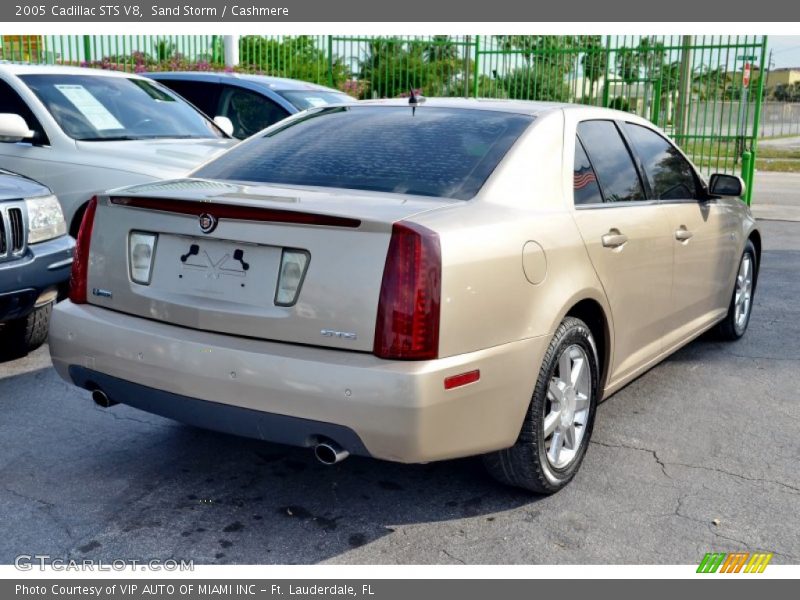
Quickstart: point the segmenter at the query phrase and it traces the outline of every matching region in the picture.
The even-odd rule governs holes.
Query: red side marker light
[[[480,377],[480,370],[474,370],[468,372],[448,377],[444,379],[444,386],[446,390],[452,389],[473,383],[479,381]]]

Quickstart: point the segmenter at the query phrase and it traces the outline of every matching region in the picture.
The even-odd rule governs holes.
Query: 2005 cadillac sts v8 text
[[[497,479],[541,493],[556,492],[573,477],[588,449],[597,403],[712,326],[726,339],[740,338],[748,326],[762,242],[735,176],[713,175],[707,184],[680,151],[647,121],[626,113],[588,107],[507,101],[431,100],[410,99],[311,109],[272,126],[196,170],[189,178],[118,189],[96,198],[88,209],[78,238],[70,299],[55,308],[50,338],[53,361],[61,377],[91,391],[99,404],[121,403],[200,426],[314,449],[321,461],[333,464],[351,453],[400,462],[425,462],[479,454]]]

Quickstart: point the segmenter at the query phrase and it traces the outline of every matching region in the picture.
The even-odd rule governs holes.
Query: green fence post
[[[603,82],[602,107],[608,107],[610,102],[609,93],[609,79],[611,56],[612,49],[611,48],[611,37],[609,34],[606,38],[606,45],[605,50],[606,54],[605,67],[605,72],[603,78]]]
[[[333,45],[333,36],[329,35],[327,37],[328,67],[328,81],[329,87],[334,87],[334,68]]]
[[[479,94],[479,80],[480,68],[479,64],[480,56],[480,36],[476,34],[474,48],[475,52],[474,56],[473,75],[473,97],[477,98]]]
[[[766,72],[764,62],[766,57],[767,41],[767,35],[762,37],[761,59],[759,73],[759,79],[755,103],[753,119],[753,126],[751,148],[751,164],[749,165],[748,178],[745,180],[747,184],[746,197],[745,201],[749,205],[751,204],[753,188],[757,151],[758,135],[761,115],[762,101],[764,93],[765,77]]]
[[[651,107],[651,122],[657,126],[659,123],[662,87],[661,78],[654,81],[653,92],[654,95]]]
[[[743,198],[742,199],[746,204],[750,204],[751,185],[752,169],[752,153],[746,150],[741,154],[741,176],[746,185],[746,190]]]
[[[87,35],[83,36],[84,60],[86,63],[90,63],[92,59],[92,43],[91,36]]]

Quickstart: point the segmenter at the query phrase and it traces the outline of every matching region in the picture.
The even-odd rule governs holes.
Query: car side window
[[[158,82],[164,85],[180,95],[212,119],[218,115],[217,110],[221,87],[218,83],[181,80],[177,79],[173,80],[159,79]]]
[[[221,114],[229,118],[234,126],[234,136],[238,138],[246,138],[288,116],[288,112],[269,99],[257,93],[244,89],[230,86],[226,86],[221,99]]]
[[[574,203],[576,206],[581,205],[602,203],[603,199],[594,170],[580,140],[576,135],[575,145],[573,178],[574,196]]]
[[[682,199],[699,199],[697,180],[693,168],[673,144],[657,133],[645,127],[631,123],[625,123],[624,128],[643,164],[653,195],[657,199],[673,200]]]
[[[626,202],[646,200],[641,181],[629,151],[613,121],[605,120],[582,121],[577,127],[578,135],[589,158],[606,202]]]
[[[19,115],[24,119],[29,128],[38,134],[34,140],[36,144],[48,144],[47,138],[41,125],[25,102],[19,95],[6,81],[0,80],[0,113],[10,113]]]

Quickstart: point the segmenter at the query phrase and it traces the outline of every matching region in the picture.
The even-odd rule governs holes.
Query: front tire
[[[719,325],[717,330],[720,338],[724,340],[733,341],[740,339],[747,330],[751,314],[758,266],[755,248],[752,241],[748,240],[746,244],[741,258],[727,315]]]
[[[515,446],[484,456],[484,463],[490,474],[500,482],[542,494],[553,494],[569,483],[579,469],[590,440],[596,411],[599,371],[596,347],[591,331],[583,321],[573,317],[566,317],[559,326],[545,354],[527,414]]]
[[[36,308],[26,316],[4,324],[0,334],[3,348],[2,352],[7,358],[23,356],[41,346],[47,338],[53,302]]]

